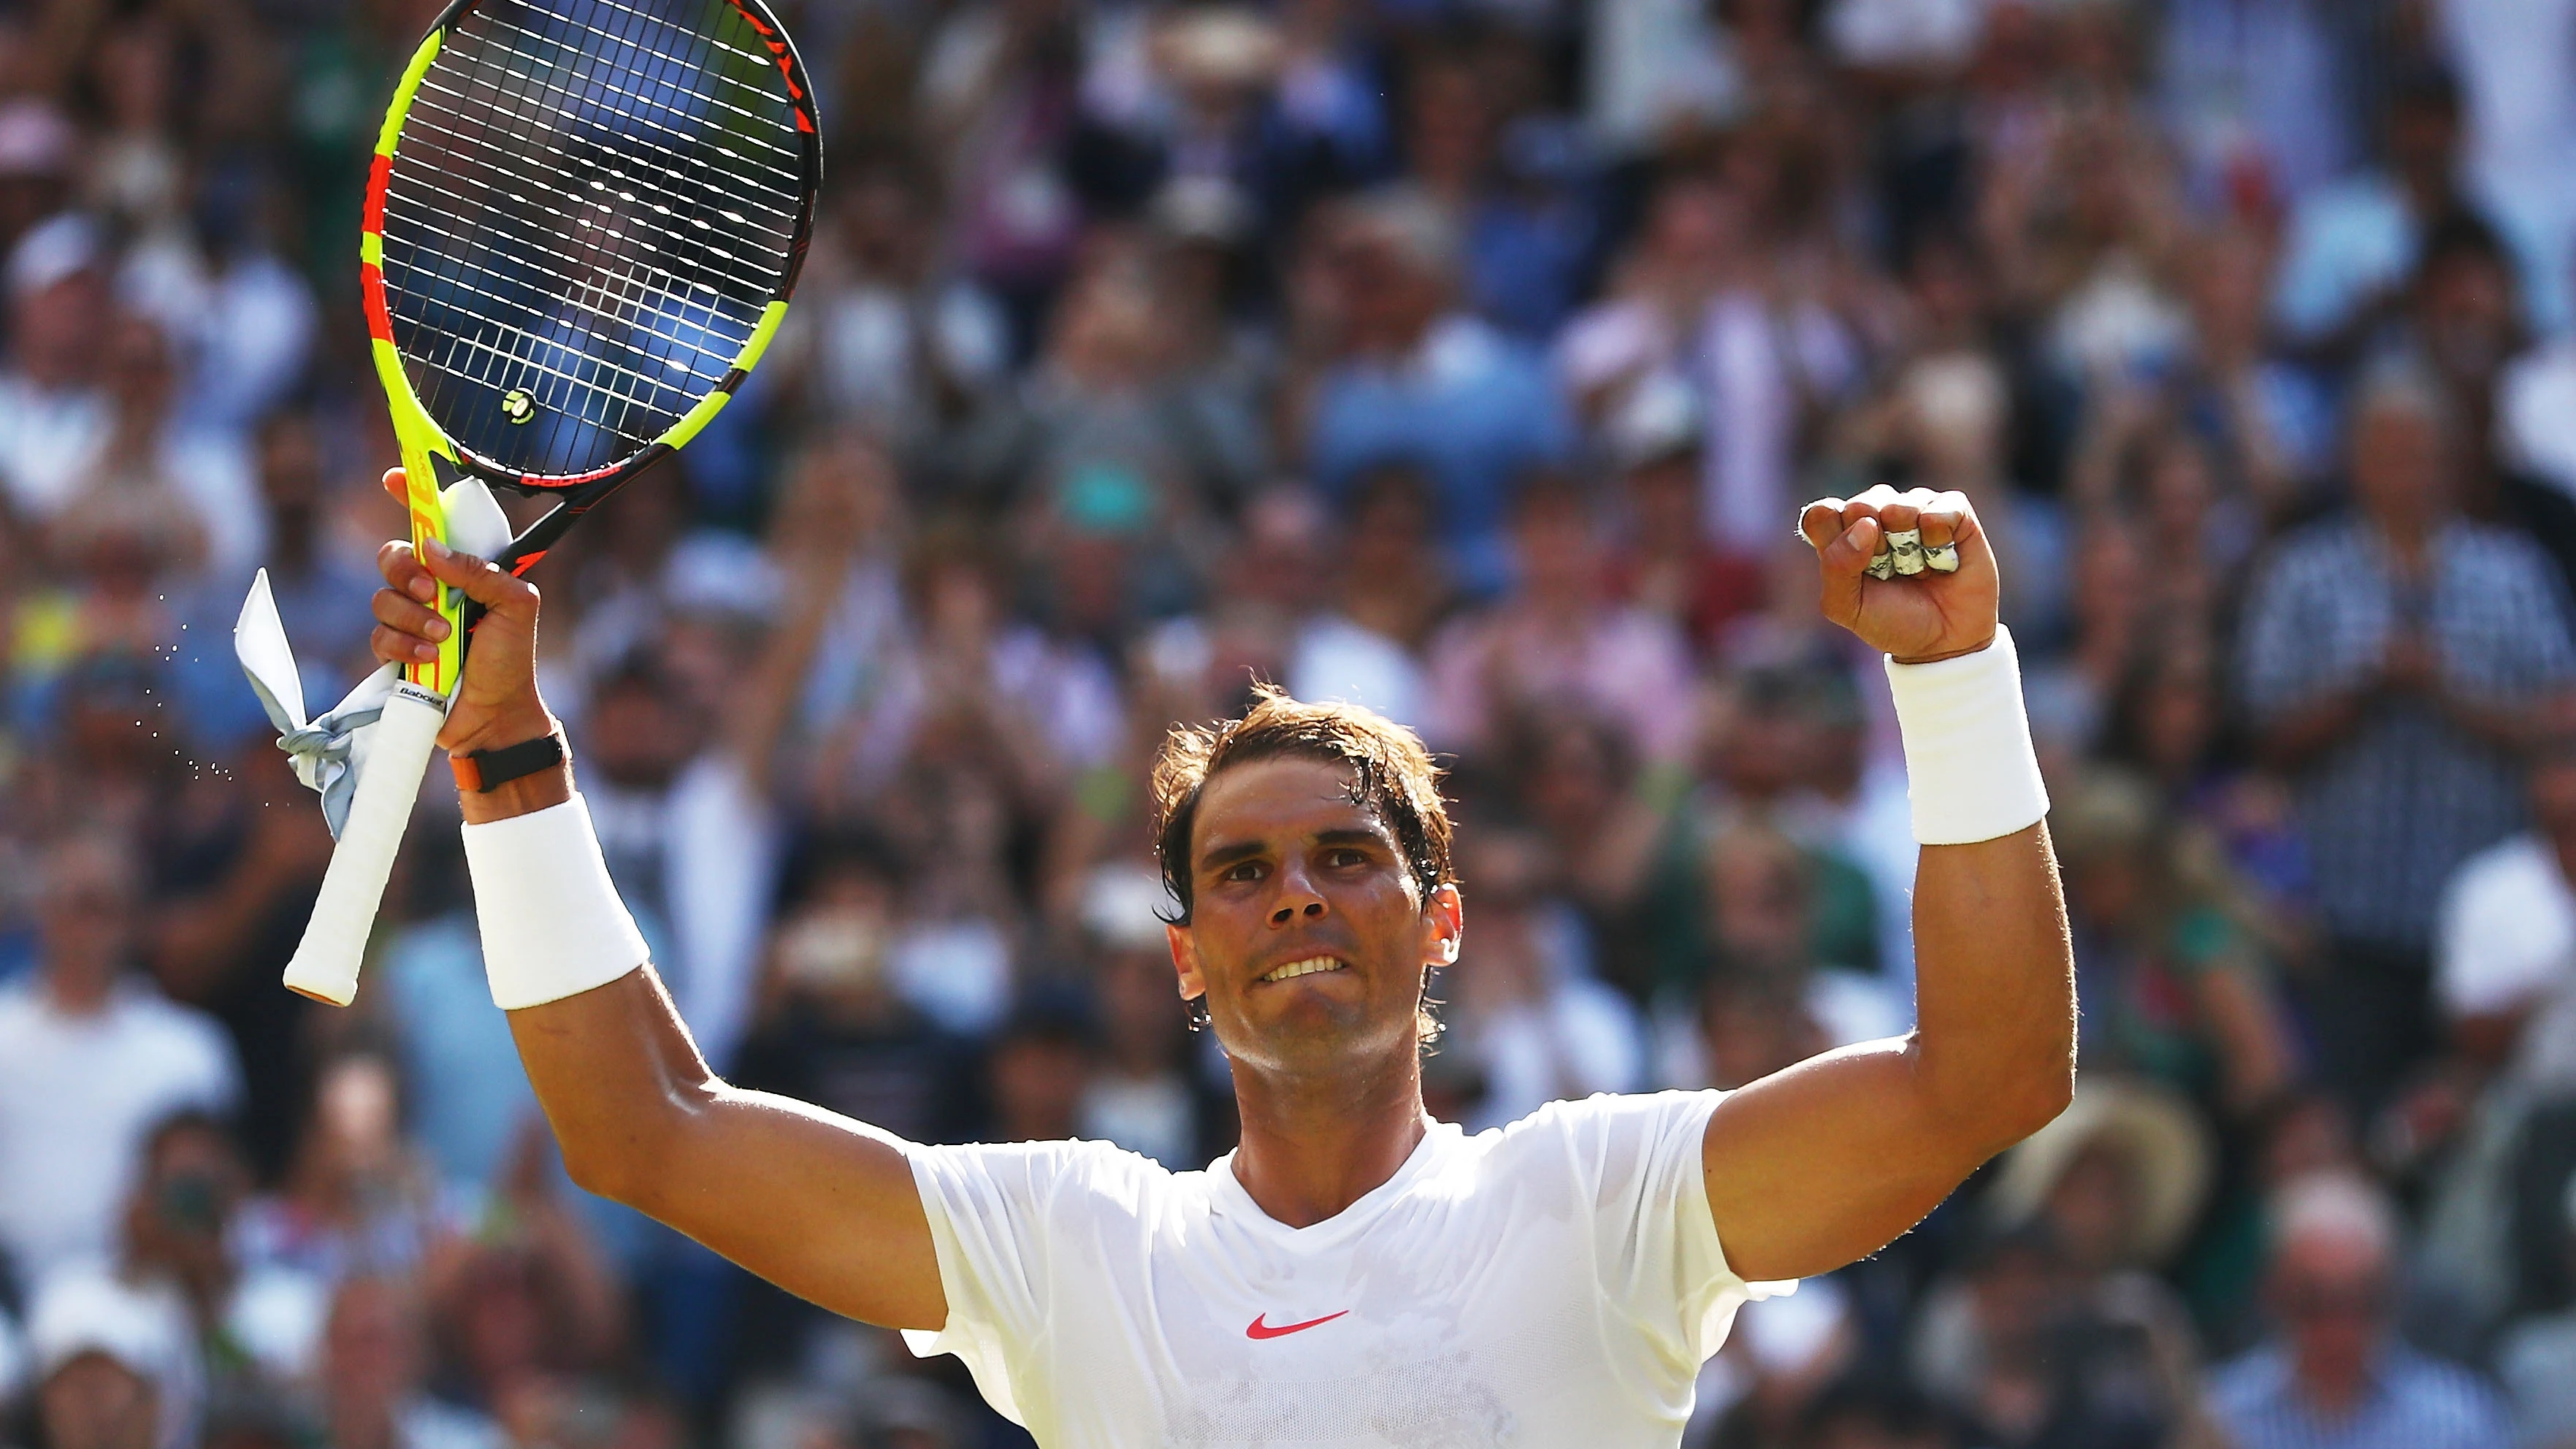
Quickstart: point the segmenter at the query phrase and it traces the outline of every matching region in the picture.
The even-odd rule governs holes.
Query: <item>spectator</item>
[[[1490,827],[1470,845],[1469,864],[1480,883],[1479,939],[1444,974],[1443,1051],[1468,1058],[1486,1090],[1466,1124],[1472,1130],[1507,1125],[1550,1101],[1642,1088],[1645,1078],[1643,1025],[1629,1001],[1591,975],[1581,916],[1548,893],[1550,854],[1537,837]]]
[[[2247,602],[2241,667],[2246,703],[2266,753],[2293,778],[2331,958],[2326,975],[2300,988],[2317,1040],[2322,1078],[2366,1112],[2428,1047],[2426,1002],[2434,911],[2443,879],[2468,855],[2512,832],[2523,814],[2515,752],[2534,740],[2576,673],[2556,577],[2528,540],[2457,517],[2453,473],[2445,464],[2449,410],[2416,374],[2378,371],[2352,403],[2350,458],[2357,514],[2294,534],[2259,573]]]
[[[802,360],[813,412],[865,422],[873,432],[912,450],[934,439],[941,424],[953,420],[1001,381],[1010,355],[1009,320],[987,294],[970,280],[941,273],[932,233],[937,220],[933,183],[909,157],[896,153],[859,157],[839,191],[829,246],[817,247],[805,285],[809,352]]]
[[[2528,785],[2533,826],[2464,860],[2444,887],[2436,943],[2435,997],[2461,1051],[2485,1071],[2507,1069],[2542,1087],[2576,1086],[2576,1039],[2562,1026],[2559,1013],[2576,1007],[2576,887],[2571,887],[2571,861],[2576,861],[2576,741],[2558,735],[2545,744],[2532,761]]]
[[[1113,1142],[1179,1171],[1201,1166],[1232,1147],[1238,1131],[1230,1094],[1194,1063],[1187,1012],[1179,1002],[1167,942],[1157,916],[1165,896],[1159,879],[1140,867],[1111,876],[1111,868],[1094,874],[1086,926],[1099,951],[1094,984],[1101,1007],[1102,1047],[1099,1066],[1084,1091],[1078,1136]]]
[[[1458,620],[1435,642],[1426,738],[1435,748],[1489,751],[1519,724],[1570,709],[1595,712],[1620,735],[1620,746],[1660,765],[1680,762],[1692,740],[1687,642],[1668,620],[1606,598],[1606,570],[1585,496],[1565,482],[1541,478],[1528,484],[1512,505],[1511,554],[1521,588],[1515,600]]]
[[[108,429],[109,404],[97,387],[102,341],[96,323],[105,308],[104,256],[97,228],[83,216],[64,212],[28,230],[9,252],[4,277],[8,300],[7,354],[0,382],[0,487],[15,513],[42,521],[59,514],[85,486],[84,467]]]
[[[2245,929],[2213,842],[2183,833],[2161,819],[2151,795],[2136,781],[2106,773],[2065,792],[2053,815],[2077,951],[2080,995],[2088,1002],[2079,1053],[2085,1069],[2143,1075],[2198,1098],[2217,1120],[2240,1125],[2270,1110],[2290,1088],[2298,1062],[2257,938]]]
[[[1714,656],[1729,627],[1741,616],[1759,611],[1765,601],[1766,583],[1760,559],[1720,551],[1702,525],[1700,489],[1705,432],[1697,400],[1686,382],[1666,372],[1644,376],[1615,400],[1602,432],[1624,496],[1624,528],[1614,568],[1622,601],[1663,617],[1682,629],[1701,657]]]
[[[515,1428],[542,1414],[541,1405],[582,1376],[608,1367],[624,1344],[627,1331],[623,1293],[555,1184],[559,1176],[551,1143],[532,1125],[520,1135],[509,1169],[486,1198],[478,1235],[450,1259],[435,1264],[432,1313],[446,1349],[445,1385],[454,1396]]]
[[[1472,594],[1487,597],[1505,586],[1503,525],[1509,488],[1527,468],[1564,461],[1574,441],[1562,401],[1539,362],[1455,306],[1457,244],[1451,225],[1424,196],[1391,191],[1371,196],[1325,224],[1318,241],[1340,333],[1314,382],[1306,453],[1319,482],[1340,494],[1369,466],[1400,461],[1421,467],[1437,490],[1437,531],[1456,579]]]
[[[282,1192],[251,1203],[240,1229],[241,1250],[249,1264],[297,1270],[334,1286],[354,1274],[413,1275],[423,1270],[448,1235],[437,1186],[402,1133],[399,1080],[391,1060],[372,1049],[355,1045],[317,1070],[312,1110]]]
[[[332,1449],[499,1449],[506,1442],[492,1421],[429,1396],[420,1388],[426,1371],[423,1313],[414,1289],[402,1279],[362,1273],[341,1280],[333,1294],[324,1337],[319,1392],[322,1441]]]
[[[808,1100],[920,1143],[964,1141],[971,1123],[971,1049],[900,995],[890,973],[889,955],[901,925],[902,881],[899,858],[879,840],[855,836],[818,845],[799,902],[788,907],[774,936],[760,1022],[744,1045],[737,1077],[743,1085]]]
[[[27,1340],[37,1379],[36,1406],[46,1443],[56,1449],[186,1449],[192,1439],[194,1409],[179,1382],[189,1350],[184,1316],[168,1298],[77,1268],[50,1280],[37,1293],[30,1315]]]
[[[689,657],[670,647],[627,654],[615,675],[597,684],[588,731],[599,776],[587,792],[613,875],[633,903],[710,1060],[730,1067],[753,1005],[763,911],[774,889],[779,825],[768,795],[779,751],[812,657],[845,593],[866,530],[883,519],[874,450],[826,445],[801,458],[775,525],[789,567],[784,614],[771,628],[739,627],[742,612],[760,613],[760,567],[717,543],[709,552],[711,575],[694,691],[679,688],[671,667]]]
[[[1356,482],[1344,510],[1334,599],[1308,621],[1295,642],[1285,677],[1297,697],[1361,703],[1417,729],[1427,723],[1429,704],[1423,652],[1432,631],[1451,602],[1449,577],[1436,551],[1432,534],[1433,506],[1425,480],[1410,468],[1390,467],[1372,470]]]
[[[2392,1142],[2436,1164],[2421,1256],[2423,1271],[2468,1322],[2489,1329],[2514,1316],[2554,1311],[2571,1302],[2576,1270],[2564,1257],[2556,1185],[2569,1165],[2569,1096],[2576,1088],[2576,902],[2560,852],[2562,842],[2576,850],[2576,761],[2564,739],[2552,738],[2532,761],[2529,790],[2534,827],[2468,858],[2444,888],[2436,952],[2434,997],[2443,1019],[2445,1055],[2416,1080],[2392,1121]]]
[[[120,1204],[128,1198],[143,1145],[154,1125],[181,1108],[229,1109],[239,1098],[240,1072],[220,1029],[201,1015],[165,1001],[149,984],[128,973],[141,880],[131,852],[115,838],[92,834],[52,842],[42,861],[39,963],[35,974],[0,988],[0,1243],[23,1282],[80,1258],[104,1258],[113,1246]]]
[[[2404,71],[2392,84],[2381,128],[2379,164],[2344,177],[2301,200],[2291,215],[2273,291],[2272,316],[2293,341],[2314,346],[2350,342],[2400,290],[2415,269],[2421,237],[2444,218],[2468,210],[2457,168],[2461,120],[2459,86],[2447,72],[2421,63]]]
[[[2520,1443],[2539,1449],[2564,1449],[2576,1440],[2576,1309],[2528,1316],[2507,1329],[2496,1351],[2497,1374],[2511,1401]],[[2576,1203],[2562,1201],[2553,1228],[2563,1269],[2576,1273]]]
[[[133,1283],[178,1290],[203,1364],[199,1374],[213,1403],[235,1403],[303,1381],[313,1371],[329,1285],[316,1277],[273,1263],[246,1268],[235,1251],[234,1231],[251,1186],[248,1165],[231,1132],[220,1119],[191,1108],[160,1122],[144,1144],[140,1178],[122,1216],[121,1277]]]
[[[1085,1093],[1097,1069],[1098,1029],[1088,1002],[1066,994],[1041,991],[1022,1003],[997,1031],[986,1062],[986,1091],[992,1114],[978,1140],[1004,1142],[1064,1140],[1074,1138]]]
[[[2425,1357],[2396,1340],[2392,1325],[2399,1226],[2391,1205],[2374,1187],[2347,1175],[2321,1174],[2296,1179],[2280,1188],[2274,1204],[2267,1303],[2278,1326],[2276,1337],[2213,1377],[2210,1410],[2239,1449],[2286,1449],[2313,1444],[2421,1446],[2425,1449],[2467,1448],[2508,1443],[2511,1427],[2493,1394],[2462,1370]]]

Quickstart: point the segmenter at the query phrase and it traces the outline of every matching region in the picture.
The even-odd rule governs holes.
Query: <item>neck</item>
[[[397,1440],[391,1403],[368,1397],[357,1402],[333,1404],[328,1415],[335,1449],[392,1449]]]
[[[113,972],[57,969],[48,973],[46,979],[46,995],[54,1007],[65,1014],[83,1016],[96,1014],[107,1006],[113,987]]]
[[[2373,522],[2385,545],[2401,571],[2410,576],[2420,575],[2430,560],[2433,542],[2441,527],[2442,519],[2429,516],[2417,519],[2374,518]]]
[[[1332,1218],[1394,1175],[1425,1134],[1428,1118],[1422,1101],[1419,1056],[1409,1043],[1398,1059],[1376,1070],[1322,1072],[1309,1076],[1266,1073],[1237,1062],[1234,1077],[1243,1133],[1231,1165],[1237,1179],[1267,1216],[1298,1229]]]
[[[2311,1364],[2304,1365],[2300,1378],[2305,1395],[2313,1407],[2330,1419],[2346,1418],[2359,1408],[2370,1387],[2369,1366],[2365,1364],[2325,1366]]]

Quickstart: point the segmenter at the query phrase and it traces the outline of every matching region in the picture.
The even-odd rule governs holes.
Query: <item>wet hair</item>
[[[1372,811],[1395,839],[1422,900],[1453,880],[1452,824],[1439,789],[1442,773],[1414,731],[1362,706],[1339,703],[1310,704],[1296,700],[1273,684],[1255,683],[1250,706],[1242,717],[1208,726],[1177,726],[1168,734],[1152,775],[1156,848],[1162,878],[1176,906],[1172,924],[1188,925],[1194,905],[1190,852],[1197,805],[1208,781],[1227,767],[1269,759],[1305,758],[1348,767],[1354,772],[1353,802]]]

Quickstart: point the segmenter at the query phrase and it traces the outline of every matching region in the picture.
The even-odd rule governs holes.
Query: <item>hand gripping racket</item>
[[[371,165],[361,241],[362,303],[407,477],[412,542],[454,542],[441,490],[468,481],[561,500],[494,560],[523,574],[585,513],[664,455],[688,443],[726,403],[776,333],[805,252],[821,173],[820,140],[805,74],[791,42],[762,0],[454,0],[413,54],[390,103]],[[458,591],[442,588],[438,609],[454,628],[435,660],[410,666],[387,702],[305,935],[284,976],[290,990],[346,1005],[397,849],[458,676],[476,611]]]

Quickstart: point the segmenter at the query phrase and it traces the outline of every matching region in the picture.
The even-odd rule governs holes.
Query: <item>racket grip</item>
[[[282,981],[290,991],[343,1007],[353,999],[362,960],[387,882],[444,718],[444,704],[435,694],[403,682],[388,697],[368,749],[366,762],[304,935]]]

